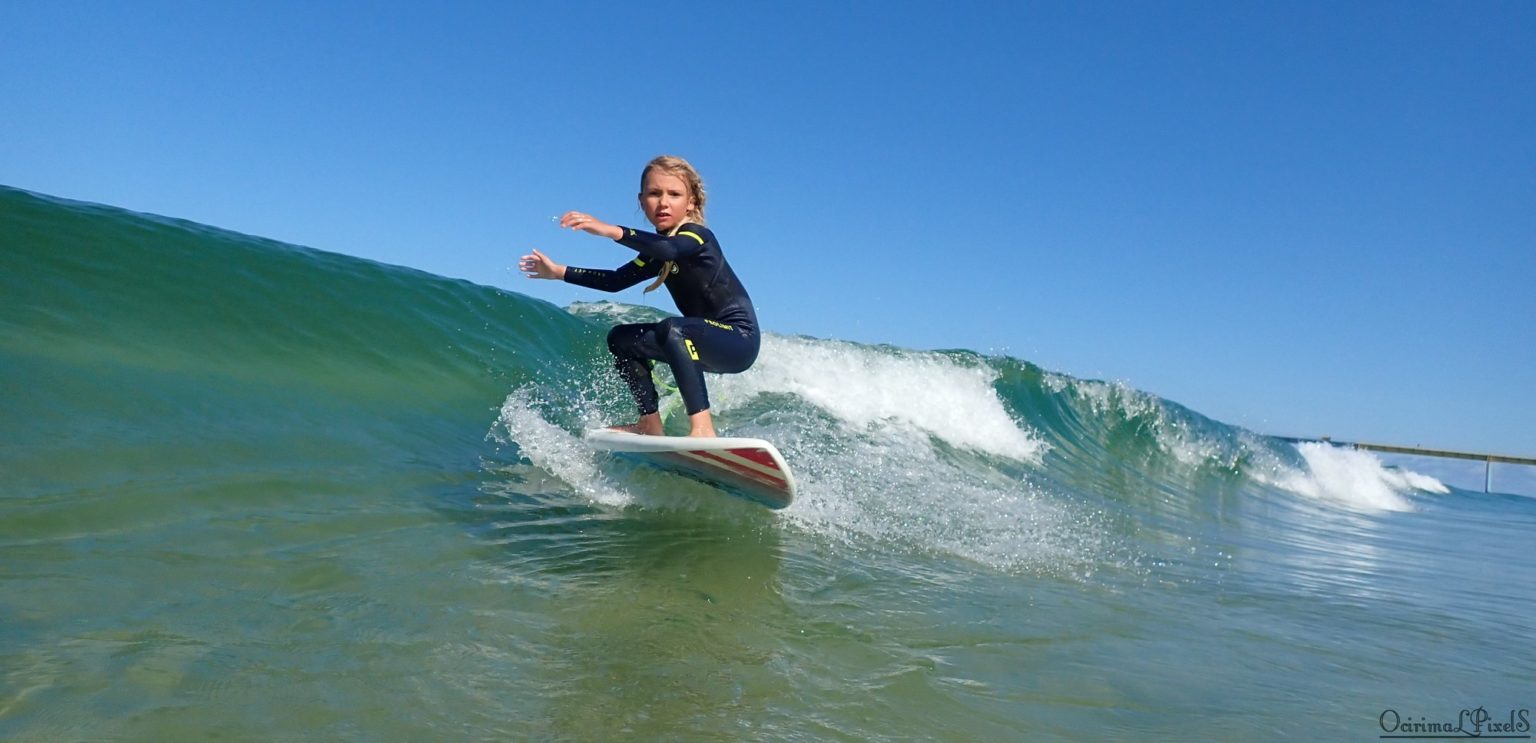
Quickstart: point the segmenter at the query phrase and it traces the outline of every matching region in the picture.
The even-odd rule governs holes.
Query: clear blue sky
[[[701,168],[711,190],[710,219],[771,330],[919,348],[962,348],[1013,355],[1076,376],[1122,380],[1223,420],[1263,431],[1536,456],[1536,2],[686,3],[82,2],[0,2],[0,184],[147,211],[516,290],[560,304],[605,296],[519,276],[514,263],[531,246],[575,265],[618,266],[626,252],[597,238],[560,232],[549,217],[574,208],[633,225],[639,167],[655,153],[680,153]]]

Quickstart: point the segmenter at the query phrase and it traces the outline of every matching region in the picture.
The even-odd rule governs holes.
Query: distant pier
[[[1414,447],[1358,442],[1337,441],[1330,437],[1308,438],[1278,436],[1274,438],[1294,443],[1324,443],[1336,446],[1378,452],[1481,461],[1485,463],[1485,492],[1490,492],[1492,467],[1493,463],[1504,463],[1536,466],[1536,458],[1522,457]]]

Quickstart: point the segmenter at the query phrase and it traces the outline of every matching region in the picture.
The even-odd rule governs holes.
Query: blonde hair
[[[645,182],[652,170],[680,178],[685,184],[691,197],[692,207],[683,221],[705,225],[705,206],[707,199],[707,194],[702,178],[694,167],[683,158],[669,155],[663,155],[654,158],[646,165],[641,174],[641,192],[643,196],[645,186]],[[663,284],[673,268],[674,262],[669,260],[663,264],[656,280],[644,289],[645,294],[651,292]],[[675,235],[681,223],[676,227],[670,233]]]

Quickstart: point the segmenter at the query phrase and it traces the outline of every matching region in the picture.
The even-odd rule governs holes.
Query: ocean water
[[[1021,359],[770,334],[754,370],[710,381],[721,429],[777,441],[802,482],[800,500],[777,513],[583,447],[580,431],[628,416],[629,403],[610,373],[602,340],[609,324],[658,312],[609,302],[561,308],[511,292],[168,219],[0,188],[0,740],[1344,740],[1417,732],[1431,725],[1528,725],[1536,684],[1536,499],[1461,490],[1361,452],[1269,439],[1124,385],[1055,374]]]

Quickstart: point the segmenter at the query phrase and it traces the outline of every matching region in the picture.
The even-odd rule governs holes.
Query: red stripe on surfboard
[[[679,452],[665,452],[666,456],[675,458],[697,469],[714,470],[722,477],[731,476],[740,478],[758,487],[762,487],[781,493],[788,493],[788,487],[786,482],[774,480],[761,473],[738,466],[733,466],[728,463],[717,463],[698,456],[698,452],[685,453]]]
[[[737,449],[729,449],[728,452],[732,454],[776,470],[781,469],[766,450],[759,448],[739,448]]]
[[[787,490],[787,480],[762,472],[703,451],[677,451],[666,453],[686,460],[699,459],[706,460],[706,463],[724,467],[733,473],[780,490]]]
[[[776,467],[772,473],[761,471],[723,457],[713,452],[704,451],[690,452],[719,462],[735,470],[752,475],[765,481],[774,483],[782,486],[786,483],[786,479],[780,476]]]
[[[717,464],[726,468],[735,473],[763,484],[769,485],[778,489],[787,489],[787,481],[772,474],[763,472],[708,452],[690,452],[690,454]]]

